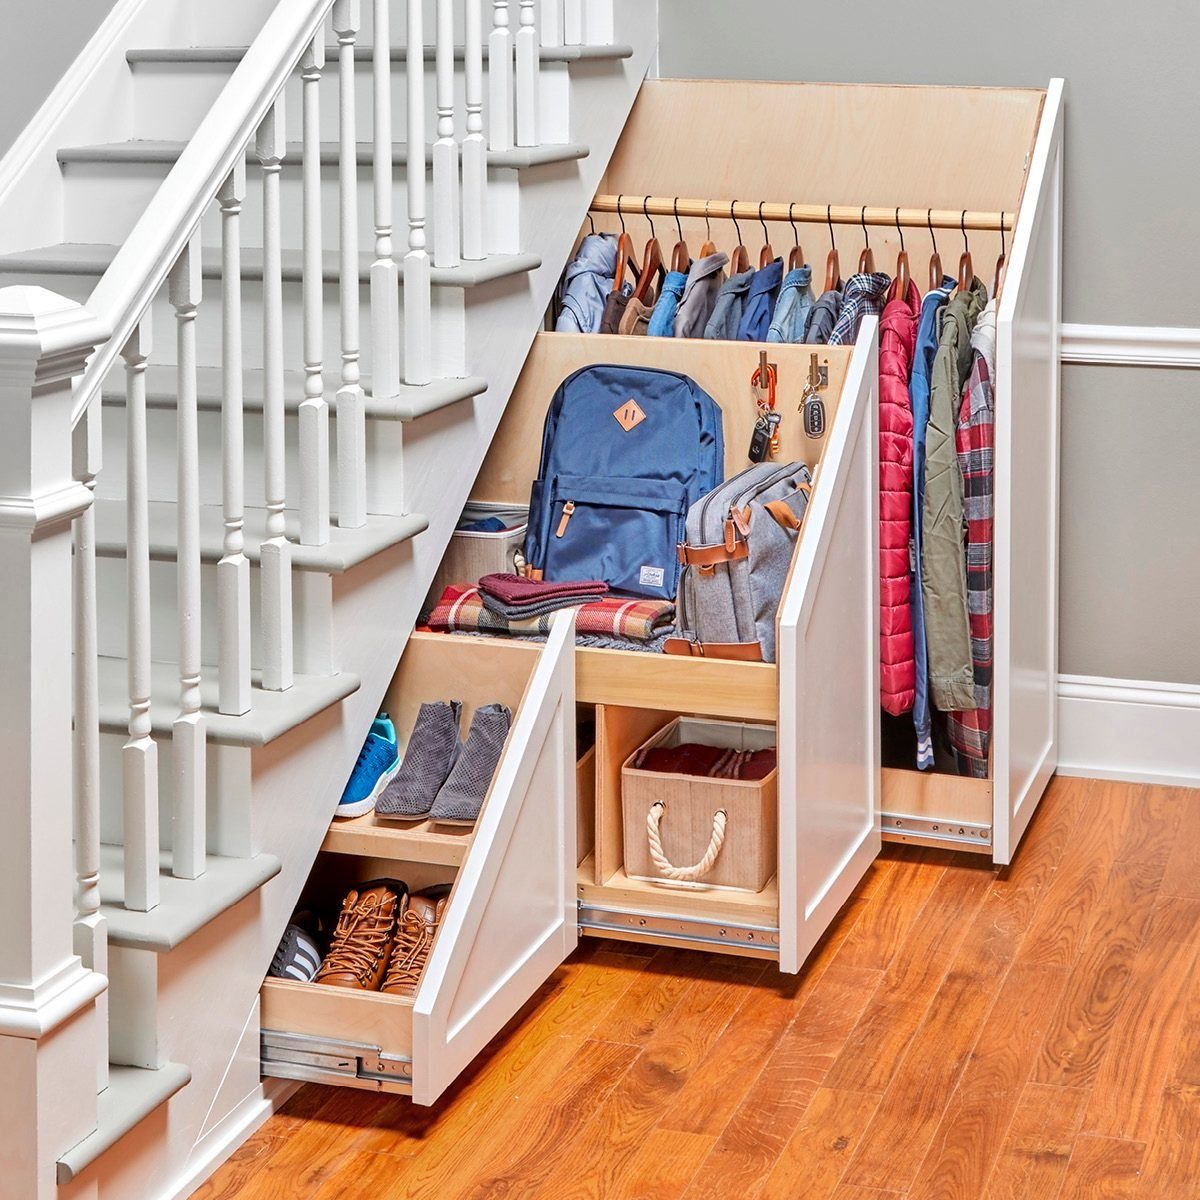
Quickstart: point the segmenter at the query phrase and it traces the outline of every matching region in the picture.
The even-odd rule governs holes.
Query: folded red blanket
[[[776,750],[772,748],[756,751],[742,751],[693,743],[685,743],[672,747],[655,747],[641,749],[631,764],[633,768],[646,771],[738,780],[762,780],[776,768]]]
[[[609,589],[605,582],[597,580],[567,581],[550,582],[529,580],[512,573],[493,573],[482,577],[478,583],[479,589],[508,605],[528,604],[552,598],[571,597],[596,597],[605,595]]]

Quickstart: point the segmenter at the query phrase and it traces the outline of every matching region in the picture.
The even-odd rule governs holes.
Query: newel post
[[[72,472],[71,382],[97,344],[108,335],[101,322],[75,303],[38,287],[0,288],[0,747],[0,1054],[0,1151],[6,1194],[38,1200],[55,1196],[56,1158],[96,1128],[97,1034],[94,1002],[108,984],[104,977],[84,968],[73,947],[72,760],[72,520],[88,507],[92,497]]]

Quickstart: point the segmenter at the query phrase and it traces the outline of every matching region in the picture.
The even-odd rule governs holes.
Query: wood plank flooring
[[[966,855],[888,847],[798,977],[787,977],[763,962],[588,939],[433,1109],[352,1090],[305,1087],[198,1192],[198,1200],[458,1200],[508,1197],[517,1200],[980,1200],[1193,1200],[1200,1195],[1200,791],[1056,778],[1011,868],[997,869]]]

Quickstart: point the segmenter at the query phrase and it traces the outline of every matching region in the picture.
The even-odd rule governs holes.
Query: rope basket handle
[[[685,882],[694,882],[700,880],[711,871],[723,847],[727,822],[727,811],[721,808],[714,814],[712,835],[707,849],[699,861],[692,866],[684,867],[675,867],[664,853],[660,835],[661,821],[666,809],[666,803],[660,800],[653,803],[648,811],[647,830],[649,853],[654,864],[665,878]]]

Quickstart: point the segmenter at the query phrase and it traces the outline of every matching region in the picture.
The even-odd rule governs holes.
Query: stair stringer
[[[643,0],[615,0],[617,37],[635,48],[633,57],[580,76],[581,99],[572,105],[572,139],[590,146],[588,158],[541,173],[522,188],[522,249],[540,255],[544,264],[526,277],[482,285],[467,312],[467,369],[488,379],[484,394],[404,426],[405,509],[427,515],[429,530],[333,580],[335,665],[363,680],[357,693],[264,748],[233,752],[248,756],[251,785],[253,851],[271,852],[284,864],[279,876],[169,954],[160,966],[160,1045],[166,1058],[192,1065],[193,1081],[60,1193],[64,1200],[172,1200],[185,1196],[223,1160],[211,1147],[229,1154],[260,1124],[278,1088],[239,1098],[222,1086],[244,1044],[245,1022],[276,945],[311,870],[341,788],[390,681],[423,600],[542,320],[551,296],[657,47],[657,4]],[[218,1094],[229,1100],[228,1114],[213,1109]]]

